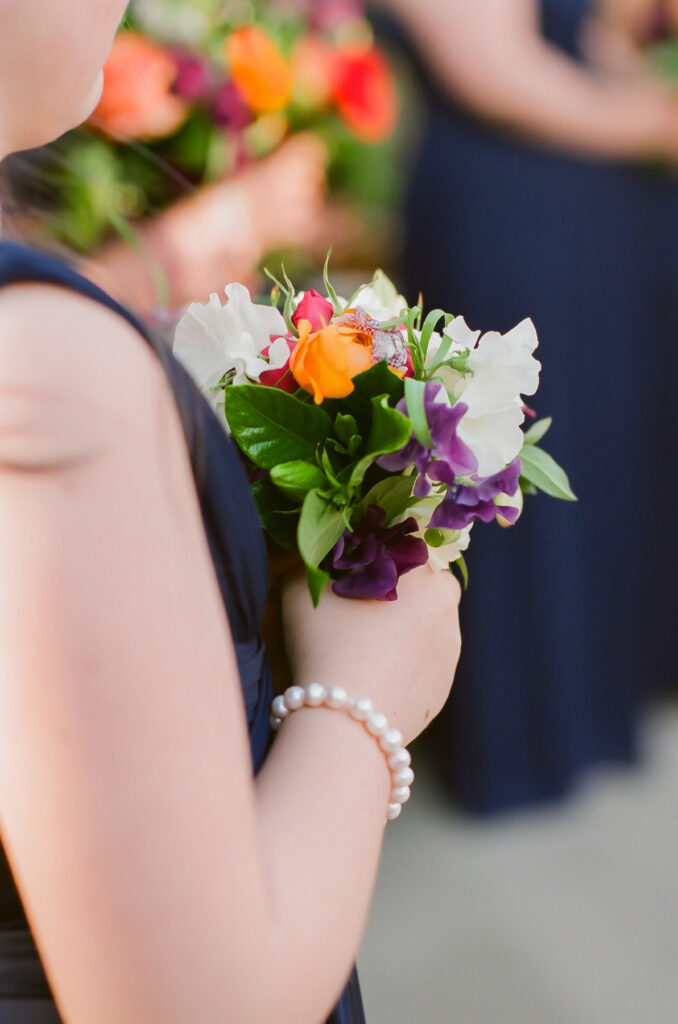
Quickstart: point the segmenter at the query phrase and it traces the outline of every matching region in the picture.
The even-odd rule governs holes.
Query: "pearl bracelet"
[[[403,746],[403,739],[399,730],[390,727],[387,718],[381,713],[374,711],[371,700],[366,697],[351,699],[344,688],[336,685],[326,688],[317,683],[311,683],[305,687],[292,686],[274,700],[272,705],[271,726],[276,732],[290,714],[303,708],[316,708],[321,707],[345,712],[357,722],[363,725],[368,733],[376,740],[385,756],[392,780],[392,784],[387,815],[388,822],[394,820],[400,815],[403,805],[409,800],[414,779],[409,751]]]

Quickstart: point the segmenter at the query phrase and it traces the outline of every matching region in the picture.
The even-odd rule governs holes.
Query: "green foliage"
[[[303,504],[297,532],[297,538],[299,551],[306,565],[312,569],[316,569],[337,543],[345,529],[345,524],[340,512],[333,503],[322,496],[315,489],[307,494]]]
[[[288,462],[277,465],[272,468],[270,474],[271,481],[280,491],[291,499],[302,502],[310,489],[322,489],[326,484],[326,478],[321,469],[309,462],[298,460]]]
[[[529,445],[536,445],[543,438],[552,425],[552,418],[548,417],[535,422],[525,433],[524,438],[524,444]]]
[[[533,444],[529,444],[521,450],[522,470],[522,477],[530,484],[551,496],[565,500],[576,501],[576,497],[571,489],[567,475],[563,470],[548,453]]]
[[[267,470],[292,461],[315,461],[316,447],[332,432],[332,421],[324,410],[312,404],[305,404],[283,391],[253,384],[227,388],[225,398],[226,417],[232,433],[240,448],[255,465]]]
[[[407,409],[417,440],[428,449],[432,449],[434,446],[427,420],[425,406],[425,400],[426,382],[406,377],[405,384],[405,395],[407,403]]]

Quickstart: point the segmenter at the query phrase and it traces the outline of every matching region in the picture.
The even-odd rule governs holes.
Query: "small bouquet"
[[[527,412],[521,396],[537,392],[540,366],[533,354],[538,342],[533,322],[526,320],[506,334],[473,332],[462,319],[435,309],[424,317],[421,306],[410,307],[381,270],[348,301],[336,296],[325,263],[325,296],[313,290],[298,295],[288,277],[274,283],[271,305],[256,305],[242,284],[227,285],[225,306],[215,294],[207,304],[191,304],[175,331],[174,352],[198,383],[245,457],[262,523],[275,543],[302,555],[314,603],[330,582],[334,592],[345,597],[396,600],[399,576],[427,562],[439,570],[456,566],[466,582],[465,552],[476,521],[514,525],[522,508],[522,493],[541,490],[560,499],[575,500],[564,472],[538,444],[551,423],[548,419],[535,422],[525,434],[521,429]]]
[[[299,131],[318,131],[339,155],[345,135],[364,151],[390,137],[397,118],[396,83],[358,3],[346,1],[287,5],[263,2],[255,6],[226,0],[133,0],[106,64],[104,91],[95,113],[84,128],[69,133],[42,152],[33,204],[47,211],[44,228],[49,236],[82,253],[92,253],[112,231],[134,244],[133,221],[162,209],[188,192],[269,153],[289,135]]]

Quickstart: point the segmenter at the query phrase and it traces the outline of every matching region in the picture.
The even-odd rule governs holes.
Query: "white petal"
[[[288,343],[286,339],[282,337],[277,339],[271,344],[268,355],[268,369],[281,369],[287,362],[290,355],[290,351]]]
[[[473,350],[481,334],[480,330],[474,331],[469,328],[464,317],[456,316],[445,329],[443,333],[453,339],[453,350],[462,351],[466,349]]]

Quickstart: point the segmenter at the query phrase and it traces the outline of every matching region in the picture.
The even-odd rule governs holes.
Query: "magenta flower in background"
[[[213,96],[217,83],[217,78],[214,68],[203,58],[181,51],[175,51],[174,56],[177,66],[177,75],[172,88],[176,95],[193,102],[206,102]]]
[[[401,576],[428,561],[428,547],[421,538],[410,536],[418,531],[417,521],[412,516],[401,524],[389,528],[385,527],[386,512],[378,506],[370,506],[362,522],[354,533],[347,529],[334,548],[332,567],[346,573],[333,583],[333,592],[343,597],[392,601],[397,599],[397,584]]]
[[[511,525],[515,524],[519,511],[516,507],[499,505],[493,500],[502,494],[513,496],[518,490],[521,471],[521,462],[519,458],[499,473],[472,485],[454,484],[449,487],[446,497],[434,512],[430,524],[431,528],[462,530],[478,519],[489,523],[499,514]]]
[[[440,382],[432,381],[425,386],[425,412],[433,444],[431,450],[419,442],[414,434],[407,445],[400,452],[380,457],[377,461],[380,466],[390,472],[400,472],[414,464],[419,474],[414,490],[415,497],[425,497],[430,493],[431,487],[430,481],[447,483],[453,485],[458,476],[469,476],[476,472],[478,464],[471,450],[457,435],[457,428],[468,407],[462,402],[458,402],[453,406],[437,401],[443,386]],[[402,399],[395,408],[407,415],[407,399]]]
[[[315,332],[328,326],[334,314],[334,308],[332,304],[315,290],[311,289],[305,293],[298,305],[292,317],[292,321],[296,327],[302,319],[308,321],[311,325],[311,331]]]
[[[220,86],[215,94],[212,106],[212,115],[217,123],[234,131],[241,131],[250,125],[254,118],[250,108],[234,82],[230,81]]]

